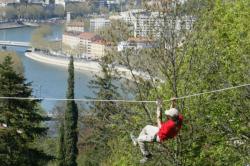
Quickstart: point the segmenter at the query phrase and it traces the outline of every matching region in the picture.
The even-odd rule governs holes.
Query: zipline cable
[[[39,97],[41,98],[33,97],[0,97],[0,99],[17,100],[39,100],[56,101],[74,101],[91,102],[116,102],[133,103],[154,103],[157,101],[144,100],[138,101],[140,100],[112,100],[94,99],[78,98],[74,99],[61,98],[57,98]],[[249,84],[244,84],[236,86],[229,87],[221,89],[209,91],[193,94],[185,96],[179,97],[176,98],[176,100],[188,98],[202,95],[207,94],[216,93],[228,90],[235,89],[243,87],[250,86],[250,82]],[[163,100],[164,102],[169,101],[171,101],[171,99],[167,100]]]
[[[221,89],[215,90],[204,92],[199,93],[185,96],[176,98],[177,99],[181,99],[193,97],[202,95],[207,94],[215,93],[224,91],[228,90],[235,89],[243,87],[250,86],[250,84],[243,84],[241,85],[230,87],[225,88]],[[166,101],[170,101],[172,100],[168,100]]]

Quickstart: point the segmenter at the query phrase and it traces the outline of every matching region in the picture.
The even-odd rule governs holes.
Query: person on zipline
[[[152,157],[152,154],[149,152],[147,147],[145,143],[150,142],[156,142],[161,143],[165,140],[176,137],[182,126],[183,117],[178,111],[176,107],[176,98],[172,98],[171,103],[170,109],[165,111],[165,116],[166,114],[167,119],[164,123],[162,120],[162,113],[161,109],[162,105],[162,101],[160,100],[157,101],[157,122],[158,126],[156,126],[148,125],[143,128],[141,132],[137,138],[132,134],[131,133],[131,138],[135,146],[138,144],[143,155],[143,159],[140,160],[140,163],[145,163],[148,159]]]

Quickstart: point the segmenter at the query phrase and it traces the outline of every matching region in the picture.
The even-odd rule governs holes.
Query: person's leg
[[[146,156],[150,154],[147,147],[146,142],[152,142],[154,139],[159,130],[159,128],[155,126],[149,125],[148,125],[144,127],[141,132],[138,138],[137,139],[140,149],[143,155]]]

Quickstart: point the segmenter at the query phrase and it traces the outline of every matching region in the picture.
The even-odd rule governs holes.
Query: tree
[[[65,140],[64,138],[65,134],[64,129],[65,131],[64,126],[64,120],[61,120],[60,126],[59,137],[59,143],[58,158],[58,166],[64,166],[65,164]]]
[[[64,8],[62,5],[57,5],[56,7],[55,5],[54,14],[55,15],[59,17],[63,17],[65,13]]]
[[[84,126],[82,139],[79,145],[83,145],[85,148],[85,153],[83,153],[81,164],[86,165],[98,165],[110,155],[111,149],[109,145],[110,140],[120,134],[119,132],[121,128],[119,126],[124,127],[120,124],[124,124],[124,122],[120,120],[121,117],[126,118],[122,115],[127,114],[123,107],[115,102],[109,101],[111,102],[94,102],[91,106],[91,111],[82,118],[82,125]],[[110,53],[101,58],[100,64],[102,73],[101,77],[100,75],[95,75],[95,79],[90,81],[89,85],[93,90],[96,95],[96,99],[105,100],[119,99],[120,95],[117,91],[118,91],[118,87],[114,84],[120,77],[116,75],[116,71],[112,62],[113,57]]]
[[[190,36],[190,40],[187,43],[188,50],[186,56],[186,62],[191,62],[192,65],[184,66],[183,72],[189,68],[189,75],[186,75],[188,90],[201,91],[204,89],[217,89],[249,82],[249,73],[245,73],[249,70],[249,50],[247,45],[249,45],[249,35],[250,31],[249,27],[243,28],[247,24],[249,24],[249,16],[245,14],[249,12],[247,8],[249,1],[237,1],[225,2],[216,1],[213,5],[212,10],[205,10],[196,24],[194,33]],[[198,165],[205,162],[212,165],[216,164],[220,165],[224,164],[227,165],[231,164],[240,165],[244,165],[245,161],[249,160],[247,149],[250,145],[245,141],[250,138],[246,131],[246,126],[248,126],[249,114],[241,110],[249,110],[249,89],[248,87],[211,95],[205,96],[192,100],[189,105],[193,111],[192,115],[194,118],[192,123],[197,125],[194,131],[198,133],[191,136],[196,139],[201,140],[192,145],[198,149],[191,151],[191,155],[199,153],[200,157],[195,157],[196,163]],[[189,163],[194,162],[187,159]],[[195,108],[198,104],[200,108]],[[196,86],[191,85],[195,82]],[[204,125],[205,122],[210,125]],[[217,158],[218,153],[220,157]]]
[[[8,18],[12,19],[17,17],[18,16],[18,12],[17,11],[14,7],[11,6],[7,6],[5,9],[5,13],[6,13],[5,17]]]
[[[0,123],[8,126],[0,129],[0,150],[1,152],[0,161],[2,165],[42,165],[48,162],[53,157],[48,155],[33,145],[35,138],[41,137],[46,135],[47,128],[41,124],[48,118],[39,113],[38,106],[39,100],[27,100],[9,99],[5,99],[0,101]],[[0,96],[7,97],[26,97],[24,98],[32,97],[31,83],[26,83],[26,79],[20,74],[16,73],[13,69],[12,65],[13,63],[11,58],[7,56],[4,60],[0,65]]]
[[[122,41],[126,41],[131,35],[131,30],[128,24],[123,21],[117,20],[115,21],[111,21],[111,23],[110,25],[103,28],[99,29],[97,33],[107,41],[111,43],[114,46],[118,44],[118,43]]]
[[[12,67],[15,72],[19,74],[23,74],[24,72],[24,70],[22,62],[20,58],[15,52],[11,52],[1,51],[0,54],[1,55],[0,58],[0,63],[2,63],[5,59],[7,56],[11,57],[12,61],[13,62]]]
[[[127,66],[130,70],[134,78],[135,86],[130,88],[136,92],[136,97],[140,100],[162,97],[167,100],[172,96],[183,96],[208,90],[218,89],[243,83],[249,82],[249,40],[249,20],[249,10],[246,9],[250,2],[244,1],[199,1],[201,4],[193,11],[188,11],[188,14],[192,13],[189,22],[194,21],[190,29],[181,26],[178,28],[179,21],[184,22],[187,15],[183,11],[182,3],[175,1],[160,1],[154,6],[147,6],[149,11],[159,11],[158,15],[154,20],[160,20],[159,37],[152,36],[157,44],[157,48],[145,50],[128,49],[121,54],[122,63]],[[249,159],[247,150],[250,144],[246,141],[250,138],[246,131],[246,126],[249,126],[249,113],[241,110],[249,110],[249,88],[244,88],[233,91],[229,91],[218,94],[200,96],[200,97],[183,100],[178,100],[179,111],[183,113],[186,118],[181,134],[175,139],[164,142],[163,146],[153,147],[154,159],[147,165],[244,165]],[[132,157],[125,152],[131,150],[117,141],[113,140],[114,142],[112,157],[108,159],[107,165],[118,164],[116,163],[127,165],[139,157],[136,152]],[[139,107],[131,107],[136,114],[135,119],[130,122],[136,126],[142,126],[149,123],[149,119],[154,116],[155,112],[150,110],[156,109],[142,103]],[[145,72],[151,79],[147,79],[133,75],[134,70]],[[145,114],[144,119],[140,118],[141,112]],[[117,136],[117,140],[122,139]],[[160,78],[161,81],[156,81]]]
[[[90,9],[88,3],[84,2],[80,2],[82,3],[70,3],[66,5],[66,12],[71,12],[72,19],[73,18],[74,18],[78,16],[82,16],[81,17],[86,15],[90,13]]]
[[[177,20],[184,15],[179,3],[162,4],[151,10],[155,11],[160,8],[163,13],[159,13],[159,18],[164,20],[161,26],[162,32],[160,36],[156,41],[159,47],[142,53],[142,51],[127,51],[129,56],[135,56],[139,61],[132,61],[129,59],[126,64],[133,69],[140,69],[145,72],[153,78],[159,78],[165,81],[164,83],[155,82],[154,79],[147,81],[142,81],[137,78],[139,92],[142,92],[142,96],[147,95],[147,98],[162,96],[168,100],[171,96],[183,96],[197,92],[208,90],[218,89],[243,83],[249,81],[249,73],[247,73],[249,66],[249,50],[246,46],[249,42],[249,28],[243,28],[249,22],[247,6],[250,4],[246,1],[237,1],[231,2],[211,1],[194,12],[195,19],[194,28],[190,31],[186,29],[176,29]],[[209,165],[229,165],[233,163],[241,165],[248,160],[246,149],[250,145],[245,141],[250,138],[247,137],[245,128],[248,122],[248,116],[240,110],[249,110],[249,88],[243,88],[218,94],[208,95],[178,101],[179,110],[188,118],[182,131],[180,136],[175,140],[165,142],[167,149],[156,148],[155,151],[158,160],[153,160],[151,164],[159,165],[163,164],[182,165],[202,165],[206,163]],[[147,91],[143,86],[145,82],[151,85]],[[180,44],[183,38],[185,44]],[[167,154],[162,156],[162,151]]]
[[[68,166],[75,166],[77,165],[76,160],[78,152],[77,144],[78,138],[77,126],[78,118],[78,109],[76,104],[74,100],[71,99],[74,99],[74,61],[72,56],[71,56],[69,65],[68,70],[69,75],[68,79],[68,83],[67,98],[68,100],[66,105],[64,125],[65,126],[64,129],[65,137],[64,135],[65,153],[65,165]]]
[[[138,100],[154,100],[159,97],[167,100],[174,96],[184,96],[195,93],[223,88],[249,82],[249,59],[249,20],[249,1],[245,0],[239,1],[204,1],[198,0],[191,4],[187,2],[165,0],[163,1],[156,1],[155,5],[147,5],[147,11],[158,12],[155,21],[160,20],[158,25],[159,35],[148,35],[156,44],[157,48],[141,50],[137,49],[128,49],[121,53],[115,53],[119,62],[114,62],[114,57],[107,61],[103,61],[101,66],[107,68],[111,67],[116,63],[122,64],[130,70],[133,78],[126,86],[133,85],[128,87]],[[184,124],[180,134],[177,138],[168,140],[160,145],[153,146],[153,159],[146,165],[246,165],[249,160],[249,110],[249,86],[235,90],[178,100],[178,109],[184,116]],[[131,112],[119,112],[120,107],[112,103],[95,103],[93,108],[96,112],[88,116],[85,125],[94,127],[88,132],[93,133],[94,137],[85,138],[84,143],[94,141],[85,154],[89,165],[136,165],[140,157],[138,150],[131,147],[128,137],[128,132],[132,130],[138,131],[146,124],[154,124],[155,114],[155,105],[142,103],[135,105],[130,105]],[[97,96],[112,98],[111,92],[118,89],[107,90],[108,85],[105,73],[90,84],[97,89]],[[134,70],[144,73],[140,76],[134,75]],[[186,21],[191,22],[191,27],[185,27]],[[168,103],[164,103],[164,107],[169,107]],[[113,115],[119,116],[118,121]],[[118,124],[119,119],[124,124]],[[130,129],[125,133],[126,129]]]
[[[60,44],[59,42],[55,42],[49,41],[45,38],[52,33],[52,30],[50,26],[44,25],[35,30],[32,34],[31,43],[32,47],[37,48],[43,50],[58,50],[60,48]]]

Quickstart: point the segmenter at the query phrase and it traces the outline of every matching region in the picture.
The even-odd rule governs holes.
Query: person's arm
[[[174,98],[171,98],[171,102],[170,109],[172,108],[176,108],[176,97],[172,97]]]
[[[162,119],[162,111],[161,113],[162,101],[161,100],[157,100],[156,105],[157,103],[157,112],[156,110],[157,116],[157,124],[159,128],[161,127]]]

